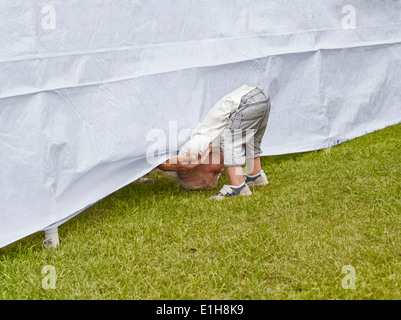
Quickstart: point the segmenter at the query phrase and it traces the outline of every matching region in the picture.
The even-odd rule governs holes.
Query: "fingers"
[[[210,148],[206,149],[202,156],[200,156],[193,154],[180,155],[179,154],[178,159],[181,164],[186,164],[190,163],[193,165],[205,164],[209,163],[208,159],[210,154],[212,150],[212,147],[208,147]]]
[[[208,158],[210,153],[212,149],[212,147],[209,147],[209,148],[205,150],[204,154],[200,157],[199,156],[200,160],[199,163],[203,164],[207,163],[205,164],[209,163]]]

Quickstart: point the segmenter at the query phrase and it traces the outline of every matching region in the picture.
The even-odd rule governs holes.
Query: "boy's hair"
[[[216,188],[218,177],[215,182],[210,182],[204,177],[202,172],[198,166],[192,170],[184,171],[179,173],[175,172],[170,172],[170,174],[179,185],[188,190],[207,190],[211,189]]]

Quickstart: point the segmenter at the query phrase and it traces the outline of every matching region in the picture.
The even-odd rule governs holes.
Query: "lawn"
[[[0,250],[0,299],[261,299],[401,299],[401,123],[326,150],[263,158],[263,166],[270,182],[269,187],[254,189],[251,198],[237,198],[219,202],[206,200],[216,191],[187,191],[177,187],[173,181],[156,171],[148,175],[156,181],[153,185],[132,184],[107,197],[59,228],[61,244],[57,249],[47,250],[42,245],[43,233],[37,233]],[[56,275],[55,289],[47,288],[42,268],[51,265]],[[351,273],[342,273],[344,267],[355,271],[355,289],[349,288]],[[218,188],[229,181],[227,175],[223,173]]]

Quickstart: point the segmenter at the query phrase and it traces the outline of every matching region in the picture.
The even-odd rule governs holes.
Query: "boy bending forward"
[[[190,139],[182,148],[177,156],[170,159],[165,163],[160,165],[159,169],[166,171],[174,171],[180,184],[188,189],[209,189],[214,188],[221,173],[226,166],[231,185],[224,185],[220,192],[210,198],[219,200],[240,195],[247,196],[252,194],[248,186],[263,186],[269,184],[261,165],[260,157],[262,153],[261,144],[267,125],[271,106],[270,97],[261,88],[244,85],[219,100],[208,113],[203,121],[192,131]],[[248,167],[248,173],[244,176],[243,167],[246,163]]]

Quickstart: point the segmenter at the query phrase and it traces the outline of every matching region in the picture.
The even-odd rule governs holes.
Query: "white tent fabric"
[[[83,1],[73,0],[1,0],[0,8],[0,248],[33,233],[61,223],[89,206],[147,173],[173,153],[186,141],[185,132],[194,127],[220,98],[243,84],[262,87],[271,94],[272,110],[263,146],[265,156],[308,151],[326,148],[393,124],[401,122],[401,0],[376,1],[372,0],[303,0],[185,0],[87,0]],[[153,158],[148,155],[156,146],[159,153]],[[178,144],[171,143],[171,137],[178,134]]]

